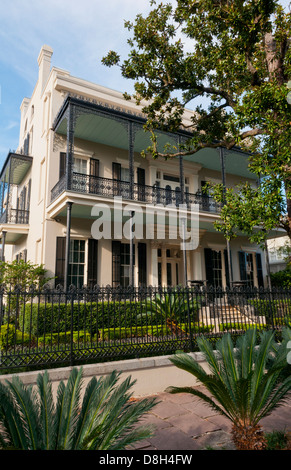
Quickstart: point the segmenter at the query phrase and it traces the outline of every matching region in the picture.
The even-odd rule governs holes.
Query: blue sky
[[[47,44],[53,48],[54,52],[52,60],[53,65],[69,71],[73,75],[123,92],[132,90],[132,82],[122,78],[117,67],[109,69],[101,64],[101,59],[110,50],[116,50],[125,57],[128,51],[127,44],[128,32],[124,27],[124,20],[134,19],[138,13],[145,13],[150,9],[149,0],[85,0],[81,2],[74,0],[1,0],[0,61],[0,168],[10,149],[16,149],[18,144],[20,113],[20,105],[24,97],[30,97],[37,79],[38,73],[37,57],[43,44]],[[288,6],[291,0],[280,0],[284,6]]]

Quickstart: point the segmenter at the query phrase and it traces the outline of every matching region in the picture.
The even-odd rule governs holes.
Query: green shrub
[[[291,314],[291,299],[284,298],[278,299],[273,300],[267,299],[255,299],[249,300],[249,304],[253,306],[255,314],[259,316],[271,317],[275,317],[280,315],[285,316]]]
[[[23,306],[22,311],[19,316],[19,322],[20,328],[37,336],[43,335],[47,332],[65,332],[71,329],[71,320],[73,325],[73,330],[86,330],[96,335],[99,329],[119,327],[123,327],[142,326],[150,324],[161,324],[161,315],[158,313],[152,313],[145,316],[140,315],[142,306],[140,302],[131,302],[123,301],[121,302],[75,303],[73,309],[73,315],[71,319],[71,305],[63,303],[32,304]]]
[[[126,328],[122,327],[118,328],[113,328],[102,330],[100,332],[100,340],[106,340],[123,339],[133,337],[143,337],[147,336],[152,337],[157,337],[161,336],[172,335],[170,328],[165,325],[159,325],[155,326],[137,327],[130,328]],[[191,323],[191,333],[206,333],[212,330],[213,325],[206,325],[195,323]],[[178,325],[182,330],[181,334],[187,334],[189,329],[188,324],[182,323]]]
[[[255,324],[250,324],[235,322],[237,323],[223,323],[219,325],[219,330],[223,332],[225,331],[232,330],[246,330],[256,328],[257,330],[261,330],[265,328],[265,325],[258,324],[254,325]]]
[[[38,337],[37,342],[39,346],[49,345],[66,344],[70,344],[71,340],[71,336],[70,332],[63,332],[61,333],[57,333],[47,334],[43,336]],[[88,342],[92,340],[92,338],[90,334],[86,332],[80,332],[77,331],[73,332],[73,343],[84,342],[84,343]]]
[[[9,349],[9,347],[11,347],[17,344],[21,344],[24,345],[29,343],[31,339],[29,335],[20,331],[20,330],[15,329],[15,325],[10,325],[6,324],[1,326],[0,333],[0,349],[5,350]]]
[[[271,283],[272,287],[285,288],[290,288],[291,286],[291,270],[290,268],[286,268],[286,269],[273,273],[270,274]]]

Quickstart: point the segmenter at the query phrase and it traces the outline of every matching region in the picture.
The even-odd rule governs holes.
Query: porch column
[[[226,180],[225,163],[225,159],[224,148],[221,147],[219,148],[220,154],[221,171],[222,177],[222,181],[224,193],[225,195],[226,187]],[[227,238],[226,242],[227,252],[228,269],[230,286],[232,285],[232,280],[233,282],[232,275],[232,266],[231,259],[230,246],[230,242]]]
[[[2,231],[2,244],[1,261],[4,262],[5,260],[5,248],[6,234],[7,232],[6,231]]]
[[[4,198],[5,182],[5,176],[4,176],[1,182],[2,187],[1,188],[1,213],[0,215],[2,216],[4,209]]]
[[[158,286],[158,247],[157,243],[153,242],[151,244],[151,284],[154,286]]]
[[[161,264],[162,262],[161,271],[161,282],[162,286],[167,286],[167,265],[166,248],[164,244],[163,243],[161,251],[162,253]]]
[[[71,221],[71,211],[73,203],[71,202],[67,202],[67,218],[66,239],[66,246],[65,261],[65,265],[64,286],[66,292],[68,288],[69,263],[70,259],[70,241]]]
[[[134,191],[134,139],[134,132],[133,123],[130,121],[128,124],[128,135],[129,155],[128,153],[129,161],[129,168],[130,188],[130,198],[133,199]]]
[[[129,160],[129,167],[130,189],[130,199],[133,200],[134,198],[134,133],[133,124],[130,120],[128,123],[128,130]],[[131,216],[130,235],[130,269],[129,280],[130,286],[134,286],[134,271],[133,258],[134,242],[132,232],[132,220],[135,212],[131,212],[130,218]]]
[[[202,274],[202,252],[200,247],[198,247],[193,253],[192,259],[193,263],[193,279],[201,281],[203,279]]]
[[[187,225],[187,216],[181,220],[182,224],[183,224],[182,228],[183,244],[182,242],[183,247],[182,252],[183,250],[183,255],[184,275],[184,285],[187,286],[188,284],[188,265],[187,254],[185,246],[186,229]],[[184,167],[184,163],[183,156],[179,155],[179,175],[180,181],[181,199],[180,204],[184,205],[185,201],[185,186]],[[180,146],[180,137],[178,137],[178,146]]]
[[[72,175],[73,167],[74,145],[74,140],[75,118],[75,110],[73,105],[70,102],[68,106],[67,117],[67,141],[66,164],[66,190],[70,190],[72,186]]]

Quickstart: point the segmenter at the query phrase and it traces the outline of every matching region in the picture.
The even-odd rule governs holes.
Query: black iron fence
[[[61,287],[54,289],[47,287],[40,291],[33,287],[24,291],[20,288],[8,289],[2,286],[0,293],[0,369],[46,366],[50,367],[169,354],[173,354],[176,350],[195,351],[197,336],[204,335],[214,341],[227,331],[235,336],[240,335],[248,328],[255,327],[259,330],[272,329],[279,333],[284,325],[291,324],[291,290],[271,290],[244,288],[239,289],[191,288],[102,288],[97,286],[92,290],[85,288],[78,290],[72,287],[65,293]]]

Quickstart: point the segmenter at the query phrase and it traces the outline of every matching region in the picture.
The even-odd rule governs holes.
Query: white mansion
[[[231,241],[229,251],[223,236],[213,228],[213,223],[219,216],[220,207],[201,190],[206,182],[221,182],[225,174],[225,184],[229,187],[247,180],[256,185],[256,178],[248,171],[248,155],[238,149],[224,153],[223,166],[219,150],[206,149],[187,157],[168,160],[154,159],[149,155],[142,159],[141,152],[149,146],[149,137],[143,128],[145,118],[135,103],[124,99],[123,94],[72,76],[66,71],[51,66],[52,49],[45,45],[38,56],[39,74],[32,96],[22,102],[19,146],[15,152],[9,152],[0,175],[1,195],[0,235],[5,259],[26,259],[35,264],[43,264],[51,276],[56,276],[56,283],[79,286],[106,285],[118,286],[137,285],[170,286],[196,281],[224,287],[231,281],[244,281],[256,286],[263,286],[266,281],[266,267],[263,253],[243,236]],[[186,207],[183,220],[188,222],[184,229],[188,230],[191,219],[191,206],[196,207],[196,237],[190,248],[184,250],[171,215],[181,203]],[[188,137],[181,131],[180,135],[158,134],[160,146]],[[150,223],[146,217],[147,207],[151,215],[157,207],[166,215],[160,219],[155,213]],[[135,237],[128,237],[123,229],[128,222]]]

